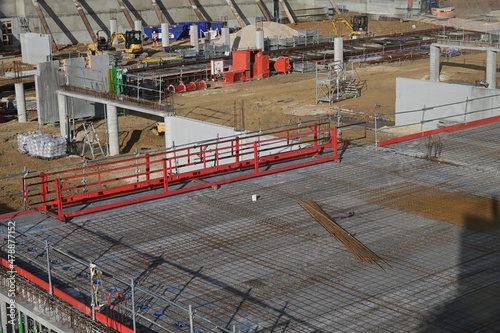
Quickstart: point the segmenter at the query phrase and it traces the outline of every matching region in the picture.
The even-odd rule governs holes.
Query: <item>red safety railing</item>
[[[81,311],[87,315],[92,317],[92,308],[82,303],[59,289],[55,287],[52,287],[52,292],[54,296],[64,301],[68,304]],[[98,321],[113,329],[117,330],[118,332],[129,333],[133,333],[134,331],[126,326],[110,318],[99,312],[94,312],[95,318]],[[49,291],[50,288],[49,283],[43,280],[24,269],[18,266],[15,266],[14,269],[17,274],[23,277],[45,290]],[[7,269],[11,269],[11,263],[4,258],[0,258],[0,262],[2,266],[6,267]]]
[[[116,161],[51,173],[41,173],[36,183],[23,182],[23,195],[29,207],[38,206],[38,210],[53,216],[63,221],[69,217],[143,201],[220,184],[291,169],[332,160],[336,161],[340,158],[337,152],[339,146],[347,143],[337,141],[337,127],[330,127],[328,123],[314,124],[306,126],[295,126],[290,128],[207,142],[197,145]],[[70,212],[64,212],[65,207],[92,201],[96,201],[141,191],[149,190],[163,188],[162,192],[143,196]],[[208,182],[200,180],[214,175],[248,169],[254,171],[250,173],[235,173],[234,177]],[[309,156],[316,156],[317,158],[297,163],[289,163],[271,169],[261,170],[261,166],[296,160]],[[170,185],[194,180],[197,185],[170,190]],[[325,149],[333,149],[333,153],[323,154]],[[37,188],[40,192],[35,192],[32,188]]]

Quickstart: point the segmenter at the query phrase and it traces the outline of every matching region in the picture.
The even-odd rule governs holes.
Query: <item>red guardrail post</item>
[[[318,144],[318,124],[315,122],[313,126],[314,128],[314,147],[317,148]]]
[[[337,160],[338,162],[338,147],[337,142],[338,128],[336,127],[335,126],[332,130],[332,135],[334,148],[334,152],[333,156],[336,162]]]
[[[145,155],[146,169],[146,180],[149,184],[150,178],[150,155],[148,154]]]
[[[259,159],[258,152],[257,143],[255,140],[253,144],[254,148],[254,169],[255,173],[259,173]]]
[[[42,205],[42,209],[45,211],[47,211],[47,203],[46,205],[47,198],[48,186],[47,181],[47,177],[45,173],[43,172],[40,173],[41,185],[41,191]]]
[[[236,158],[236,162],[239,162],[240,160],[240,138],[237,136],[235,139],[235,150]]]
[[[167,160],[166,158],[162,160],[163,174],[164,188],[164,192],[168,192],[168,183],[167,166]]]
[[[62,221],[65,222],[65,218],[64,215],[63,210],[62,193],[61,182],[60,178],[56,178],[58,179],[55,179],[56,186],[56,190],[57,200],[56,198],[58,213],[57,218]]]

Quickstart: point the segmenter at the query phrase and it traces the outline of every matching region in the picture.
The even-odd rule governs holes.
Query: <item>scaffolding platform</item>
[[[350,75],[347,77],[347,67],[344,62],[337,61],[324,65],[316,65],[316,105],[320,102],[327,102],[330,104],[337,101],[352,98],[359,97],[364,83],[359,77],[352,64],[351,65]]]

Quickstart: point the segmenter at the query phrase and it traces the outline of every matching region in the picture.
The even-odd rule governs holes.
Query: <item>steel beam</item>
[[[265,6],[262,2],[261,0],[255,0],[259,8],[266,19],[269,23],[271,20],[271,18]]]
[[[233,0],[226,0],[227,3],[230,7],[234,15],[241,27],[245,27],[246,25],[245,23],[239,14],[234,3],[233,4]]]
[[[205,21],[205,19],[204,17],[198,8],[194,0],[189,0],[189,1],[191,5],[193,10],[198,18],[199,21]]]
[[[93,42],[93,43],[97,43],[97,39],[95,34],[83,10],[79,1],[77,0],[73,0],[75,6],[91,38]]]
[[[339,9],[335,3],[334,0],[330,0],[330,2],[335,11],[339,16],[341,13]]]
[[[287,3],[286,0],[279,0],[290,22],[290,23],[294,24],[296,23],[291,12]]]
[[[162,24],[164,22],[163,19],[162,13],[160,11],[158,4],[157,5],[156,0],[152,0],[152,5],[155,12],[157,16],[159,24]]]
[[[32,2],[35,8],[42,25],[46,34],[49,34],[51,37],[51,41],[53,50],[58,51],[58,48],[56,44],[50,29],[44,16],[39,4],[38,0],[32,0]]]
[[[117,0],[118,3],[127,20],[133,30],[135,27],[134,22],[127,8],[123,2],[122,0]]]

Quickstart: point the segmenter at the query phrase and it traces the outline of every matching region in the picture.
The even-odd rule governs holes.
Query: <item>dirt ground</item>
[[[429,66],[428,59],[372,65],[362,64],[355,67],[360,79],[367,81],[361,97],[342,101],[331,105],[324,103],[316,104],[315,98],[316,94],[315,73],[294,73],[287,75],[276,75],[265,79],[227,86],[222,86],[212,83],[208,90],[201,90],[175,95],[176,111],[178,115],[240,128],[241,120],[238,116],[235,123],[235,109],[240,115],[240,109],[244,110],[244,129],[251,130],[270,128],[290,123],[312,119],[331,114],[334,108],[342,106],[347,109],[372,115],[376,112],[387,114],[389,119],[393,119],[395,108],[395,99],[396,77],[402,77],[418,79],[428,79]],[[45,134],[59,135],[59,128],[51,125],[39,125],[36,120],[36,111],[28,111],[29,122],[24,124],[13,121],[0,124],[0,177],[22,173],[25,167],[30,171],[60,165],[81,162],[81,156],[72,156],[56,160],[48,161],[29,157],[17,151],[17,134],[38,130]],[[133,153],[136,149],[140,151],[160,149],[164,147],[164,137],[156,135],[153,130],[157,120],[144,118],[128,114],[119,117],[120,148],[123,154]],[[442,60],[442,81],[473,83],[477,80],[484,79],[485,61],[486,57],[484,53],[475,53]],[[21,191],[21,177],[0,179],[0,213],[23,208],[20,196],[11,197],[7,195]],[[311,22],[306,24],[299,24],[300,28],[314,28],[315,25],[331,34],[331,22]],[[95,125],[102,142],[105,138],[105,128],[103,120],[95,119]],[[391,21],[393,30],[400,24],[403,29],[408,22]],[[13,92],[5,92],[1,98],[14,98]],[[34,92],[27,92],[28,95],[34,96]],[[367,139],[374,141],[372,136]]]

